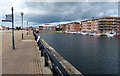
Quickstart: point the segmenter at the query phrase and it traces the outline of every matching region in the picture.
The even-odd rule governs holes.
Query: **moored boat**
[[[87,33],[88,32],[84,31],[80,33],[83,35],[87,35]]]
[[[109,32],[105,34],[109,37],[113,37],[117,34],[114,32]]]
[[[120,33],[116,33],[116,36],[119,37],[120,37]]]

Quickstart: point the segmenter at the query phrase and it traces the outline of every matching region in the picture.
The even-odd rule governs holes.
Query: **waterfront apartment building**
[[[96,20],[84,20],[86,21],[82,21],[81,24],[81,31],[88,31],[86,32],[98,31],[98,21]]]
[[[70,31],[80,31],[81,30],[80,27],[80,23],[78,22],[74,22],[66,24],[68,25],[69,32]]]
[[[80,31],[81,30],[81,26],[79,22],[71,22],[73,23],[63,24],[59,25],[59,28],[63,29],[61,30],[64,31]]]
[[[103,17],[99,18],[95,18],[87,20],[81,21],[81,31],[85,31],[90,32],[94,31],[102,33],[111,32],[109,31],[119,32],[120,30],[120,17]]]

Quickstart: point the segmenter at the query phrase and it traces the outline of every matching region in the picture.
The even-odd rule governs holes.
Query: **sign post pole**
[[[3,22],[12,22],[12,46],[13,50],[15,50],[14,37],[14,16],[13,9],[14,11],[13,7],[11,8],[12,14],[8,14],[6,15],[6,19],[4,20],[1,21]]]
[[[13,9],[14,11],[13,6],[11,10],[12,10],[12,48],[15,49],[14,38],[14,18]]]

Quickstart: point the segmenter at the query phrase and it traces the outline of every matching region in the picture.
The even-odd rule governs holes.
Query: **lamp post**
[[[23,38],[23,17],[24,13],[22,12],[20,12],[21,16],[22,28],[22,40]]]
[[[28,34],[28,20],[27,22],[27,36]]]

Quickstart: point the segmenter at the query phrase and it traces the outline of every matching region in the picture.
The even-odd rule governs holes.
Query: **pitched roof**
[[[7,28],[5,26],[1,26],[3,28]]]

